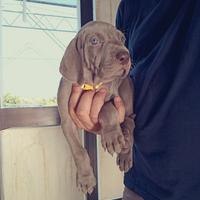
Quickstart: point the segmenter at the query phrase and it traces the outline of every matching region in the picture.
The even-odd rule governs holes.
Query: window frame
[[[60,125],[60,119],[57,106],[52,106],[30,107],[26,107],[20,108],[22,107],[12,108],[2,108],[0,103],[0,131],[6,129],[16,127],[28,127],[49,126],[53,126]],[[80,8],[81,12],[89,13],[87,10],[87,5],[89,5],[90,1],[87,1],[77,0],[78,4],[80,1]],[[82,19],[82,14],[80,18],[81,24],[87,19]],[[1,93],[1,87],[0,89],[0,101],[2,101],[3,97]],[[0,15],[2,14],[1,9],[1,0],[0,1]],[[0,48],[0,53],[2,52]],[[0,77],[1,75],[3,73],[0,73]]]
[[[98,164],[97,153],[98,155],[97,148],[97,139],[96,135],[93,134],[86,131],[85,130],[84,139],[84,145],[89,155],[91,164],[93,166],[94,174],[96,178],[96,185],[92,194],[91,195],[87,194],[87,200],[99,200],[99,194],[98,179],[99,181],[98,174]],[[80,0],[80,5],[81,23],[81,27],[87,23],[88,22],[94,20],[94,10],[95,0]]]
[[[58,109],[55,105],[55,107],[43,107],[13,108],[1,108],[0,111],[0,130],[17,127],[24,127],[53,126],[60,125],[60,119],[58,111]]]

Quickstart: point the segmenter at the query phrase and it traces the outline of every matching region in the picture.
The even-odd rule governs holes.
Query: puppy
[[[59,87],[57,96],[59,112],[61,119],[61,126],[64,133],[70,146],[71,150],[77,169],[77,186],[85,193],[92,193],[93,189],[96,184],[96,180],[94,176],[89,157],[87,152],[80,142],[78,129],[72,121],[69,114],[73,115],[74,110],[69,110],[68,100],[69,100],[72,84],[77,83],[81,86],[83,90],[98,90],[103,87],[108,91],[105,102],[99,114],[99,120],[101,127],[99,131],[103,148],[107,150],[110,154],[117,153],[117,163],[121,171],[127,171],[132,165],[132,154],[133,138],[134,122],[133,99],[133,86],[131,80],[127,77],[131,64],[129,52],[124,45],[125,39],[123,34],[112,25],[104,22],[95,21],[85,24],[68,46],[65,52],[60,65],[60,72],[62,76]],[[125,119],[121,126],[118,120],[118,113],[112,101],[114,96],[120,95],[125,105]]]

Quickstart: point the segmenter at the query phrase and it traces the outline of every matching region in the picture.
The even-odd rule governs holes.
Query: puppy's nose
[[[129,60],[130,57],[128,52],[126,51],[121,51],[116,54],[116,58],[119,62],[119,63],[123,65],[128,64]]]

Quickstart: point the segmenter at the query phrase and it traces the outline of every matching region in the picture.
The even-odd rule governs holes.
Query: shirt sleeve
[[[125,35],[126,41],[125,45],[128,47],[129,36],[129,32],[136,18],[135,10],[136,6],[135,4],[135,0],[121,0],[120,4],[119,4],[116,16],[116,28],[118,29]]]
[[[119,5],[116,16],[116,28],[123,32],[124,33],[123,29],[124,31],[124,23],[123,25],[124,17],[124,6],[125,2],[122,0]]]
[[[129,50],[130,54],[133,60],[132,48],[133,44],[131,42],[130,44],[131,38],[129,37],[132,37],[134,33],[133,32],[134,27],[137,17],[137,11],[139,7],[137,0],[121,0],[120,4],[119,4],[116,16],[116,28],[121,31],[124,35],[126,39],[125,41],[125,45]],[[132,64],[133,65],[134,65],[133,61]]]

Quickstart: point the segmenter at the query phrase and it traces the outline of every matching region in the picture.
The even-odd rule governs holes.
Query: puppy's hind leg
[[[133,153],[134,135],[134,131],[135,125],[134,118],[135,118],[133,106],[134,104],[134,88],[131,79],[127,77],[126,80],[125,78],[119,88],[119,94],[123,101],[125,106],[126,112],[125,120],[124,121],[121,125],[121,126],[125,141],[125,145],[123,146],[122,150],[117,156],[117,165],[119,165],[120,170],[123,171],[127,172],[132,166],[133,164]]]
[[[91,166],[89,157],[87,152],[85,148],[81,145],[81,141],[80,141],[78,129],[73,122],[70,117],[68,111],[68,105],[69,97],[71,89],[71,84],[67,81],[63,79],[61,79],[61,80],[58,92],[58,106],[61,119],[61,126],[64,134],[67,140],[71,150],[75,164],[77,168],[77,186],[85,193],[92,193],[93,190],[96,184],[96,180],[94,176],[93,170]]]
[[[135,125],[134,120],[134,115],[130,115],[129,117],[126,116],[124,121],[121,125],[121,126],[125,141],[125,145],[123,146],[121,151],[117,156],[116,162],[119,167],[120,170],[126,172],[132,167],[133,163],[133,148],[134,140],[133,133]]]

